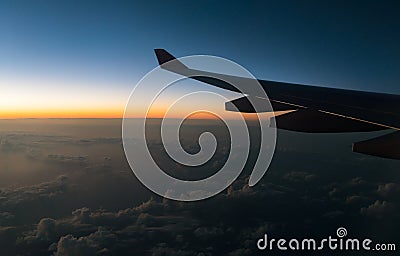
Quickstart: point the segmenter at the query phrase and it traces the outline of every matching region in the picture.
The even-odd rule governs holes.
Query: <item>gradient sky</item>
[[[242,3],[207,1],[192,2],[168,1],[157,3],[150,1],[139,3],[124,1],[1,1],[0,9],[0,118],[31,117],[120,117],[131,90],[144,74],[157,66],[152,48],[164,48],[179,57],[196,54],[209,54],[228,58],[245,67],[257,77],[263,79],[400,94],[400,4],[396,1],[269,1],[265,3]]]

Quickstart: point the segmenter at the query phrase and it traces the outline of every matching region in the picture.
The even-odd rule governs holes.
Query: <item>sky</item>
[[[131,91],[143,76],[158,65],[153,52],[153,48],[164,48],[178,57],[199,54],[209,54],[232,60],[248,69],[256,78],[314,85],[399,94],[400,68],[400,20],[399,16],[400,4],[396,1],[276,1],[244,3],[230,1],[164,2],[145,1],[141,3],[122,1],[1,1],[0,9],[0,118],[71,117],[121,117]],[[190,88],[212,90],[209,85],[189,84]]]

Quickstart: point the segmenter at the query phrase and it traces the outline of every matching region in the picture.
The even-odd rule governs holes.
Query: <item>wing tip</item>
[[[169,53],[164,49],[160,48],[156,48],[158,49],[154,49],[154,51],[156,55],[159,65],[161,65],[170,61],[176,59],[174,56]]]
[[[174,56],[164,49],[160,48],[155,48],[154,51],[158,61],[159,65],[164,68],[168,69],[172,69],[173,66],[174,68],[175,69],[187,69],[188,67],[174,57]],[[168,68],[167,66],[168,64]]]

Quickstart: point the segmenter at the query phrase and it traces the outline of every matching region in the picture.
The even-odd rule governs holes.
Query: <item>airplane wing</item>
[[[395,130],[394,132],[374,139],[361,142],[353,143],[353,151],[360,153],[394,159],[400,159],[400,95],[377,93],[322,87],[263,80],[258,80],[268,96],[274,111],[293,111],[274,117],[277,128],[282,129],[301,132],[318,133],[365,132],[389,129]],[[164,69],[220,88],[240,92],[237,88],[224,81],[230,81],[235,80],[245,84],[252,78],[234,77],[229,75],[191,69],[178,60],[164,49],[154,49],[160,66]],[[255,111],[247,97],[257,97],[256,102],[262,104],[266,100],[255,95],[248,95],[244,90],[245,96],[226,103],[226,110],[254,113]]]

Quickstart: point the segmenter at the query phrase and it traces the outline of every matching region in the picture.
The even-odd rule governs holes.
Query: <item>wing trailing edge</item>
[[[390,133],[379,137],[364,141],[358,142],[353,144],[353,152],[355,152],[384,158],[395,159],[400,160],[400,131],[395,131],[397,132]]]
[[[369,123],[359,121],[325,113],[320,111],[305,108],[301,109],[281,115],[273,117],[276,121],[270,123],[275,123],[276,128],[293,131],[309,133],[333,133],[356,132],[366,132],[377,131],[386,129],[384,127]]]

